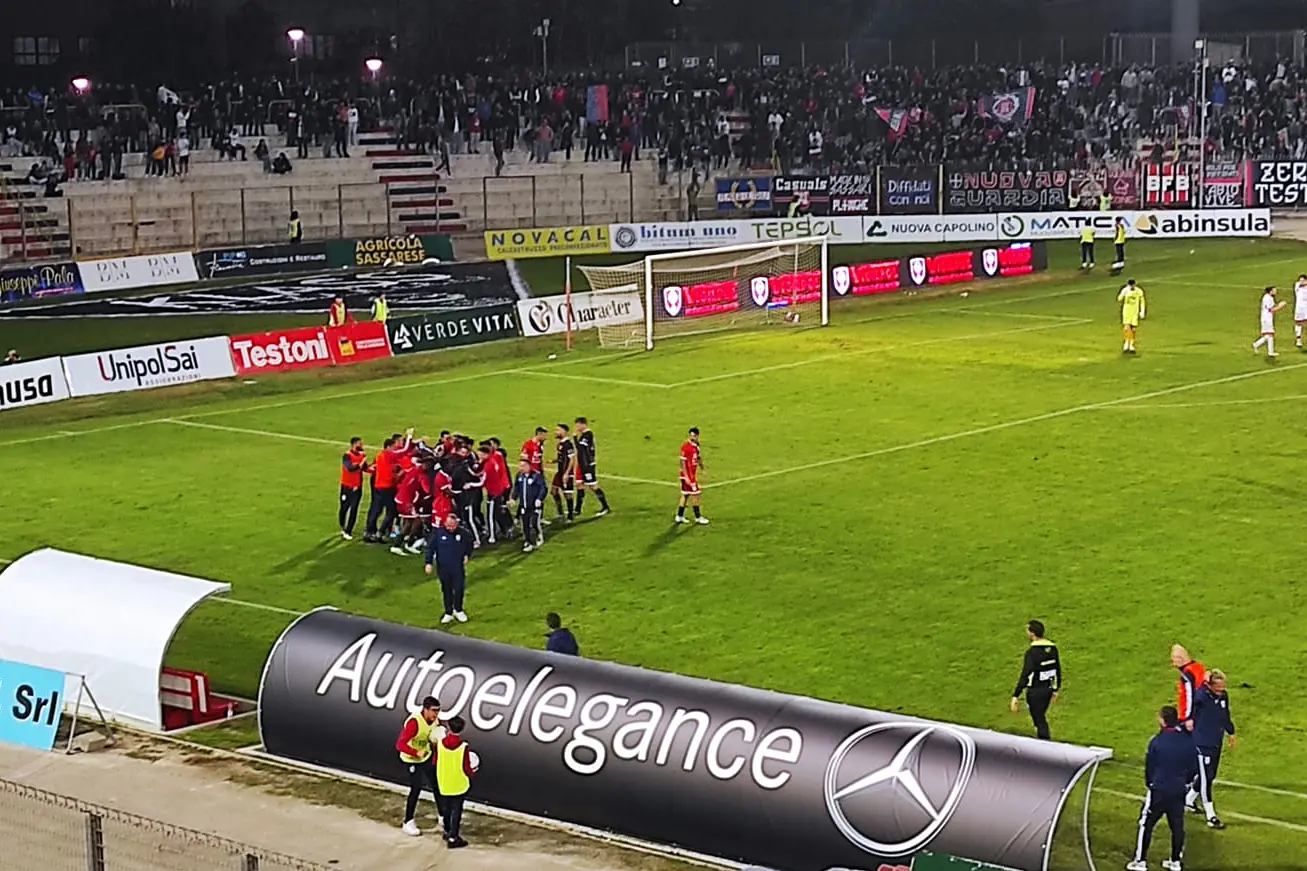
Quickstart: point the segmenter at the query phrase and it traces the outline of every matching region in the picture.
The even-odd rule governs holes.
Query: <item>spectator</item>
[[[560,617],[556,612],[551,612],[546,615],[546,624],[548,628],[546,647],[547,651],[566,655],[579,656],[579,646],[572,632],[567,628],[562,626]]]
[[[265,139],[261,138],[254,149],[254,156],[259,160],[263,167],[264,173],[271,173],[273,169],[270,150]]]
[[[18,363],[23,360],[16,349],[9,349],[0,365],[9,365]]]
[[[184,176],[189,174],[190,151],[190,140],[188,135],[183,127],[183,132],[181,132],[176,141],[176,153],[178,164],[178,171],[180,175]]]
[[[271,172],[275,174],[282,175],[288,174],[292,172],[293,166],[283,150],[282,150],[272,162],[271,167]]]

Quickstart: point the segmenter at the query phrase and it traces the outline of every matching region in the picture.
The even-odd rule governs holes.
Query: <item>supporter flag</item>
[[[1008,92],[994,94],[983,97],[978,101],[978,110],[981,117],[993,119],[1006,124],[1023,124],[1031,119],[1033,113],[1036,90],[1033,86]]]
[[[586,119],[588,123],[608,123],[609,119],[608,85],[594,85],[587,88],[586,103]]]
[[[875,115],[886,125],[886,135],[889,141],[893,142],[898,138],[906,133],[909,123],[909,111],[901,108],[874,108]]]

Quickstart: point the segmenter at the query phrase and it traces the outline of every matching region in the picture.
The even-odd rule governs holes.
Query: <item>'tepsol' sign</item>
[[[393,747],[402,722],[427,694],[440,698],[444,712],[467,719],[466,738],[483,760],[470,798],[517,811],[612,830],[729,859],[795,871],[874,867],[927,848],[1027,871],[1041,870],[1064,795],[1087,769],[1110,752],[1045,742],[626,666],[529,650],[320,609],[300,618],[281,636],[266,666],[259,697],[261,740],[273,754],[404,784],[408,776]],[[304,724],[325,722],[333,727],[304,729]]]

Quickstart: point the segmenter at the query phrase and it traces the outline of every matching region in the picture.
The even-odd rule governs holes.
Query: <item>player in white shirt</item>
[[[1274,322],[1274,315],[1285,307],[1286,303],[1276,301],[1277,289],[1273,286],[1267,286],[1264,291],[1260,307],[1260,338],[1252,345],[1255,354],[1262,346],[1266,346],[1268,359],[1276,357],[1274,342],[1275,333]]]
[[[1303,331],[1304,325],[1307,321],[1307,274],[1300,274],[1295,284],[1295,343],[1298,348],[1303,348]]]

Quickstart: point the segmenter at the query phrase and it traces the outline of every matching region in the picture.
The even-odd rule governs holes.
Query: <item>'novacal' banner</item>
[[[326,265],[331,268],[379,267],[388,263],[407,264],[421,263],[428,259],[451,262],[454,258],[450,237],[443,235],[410,235],[404,236],[378,237],[330,241],[326,243]]]
[[[1046,868],[1054,826],[1065,794],[1085,771],[1111,752],[1028,739],[592,660],[565,657],[321,609],[300,618],[284,633],[267,661],[259,695],[261,740],[272,754],[404,784],[408,778],[393,745],[404,720],[427,694],[438,696],[445,712],[468,720],[467,739],[483,761],[470,798],[517,811],[587,825],[786,871],[823,871],[833,867],[864,868],[929,849],[1030,871]],[[331,723],[331,728],[305,728],[306,723]]]
[[[497,305],[441,311],[389,319],[386,325],[392,352],[397,355],[430,351],[517,337],[519,333],[515,305],[510,302]]]
[[[521,230],[504,230],[486,231],[483,236],[489,260],[501,260],[608,253],[610,249],[607,224],[586,226],[574,226]]]

